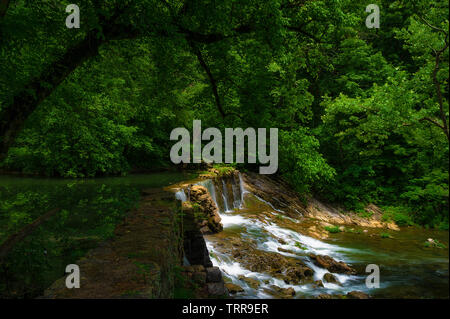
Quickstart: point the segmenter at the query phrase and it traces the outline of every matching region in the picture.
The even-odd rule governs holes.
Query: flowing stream
[[[379,298],[448,298],[448,250],[424,248],[423,243],[431,236],[448,246],[448,232],[440,231],[431,231],[415,228],[407,228],[393,234],[394,239],[382,239],[379,234],[383,230],[370,229],[365,233],[345,233],[333,234],[326,240],[320,240],[301,234],[302,223],[300,213],[298,219],[284,216],[282,211],[246,190],[240,174],[238,177],[224,178],[218,181],[206,180],[196,183],[207,188],[218,207],[224,228],[221,233],[205,236],[212,263],[222,270],[226,280],[242,287],[244,291],[236,294],[236,298],[263,298],[278,297],[271,291],[273,285],[283,288],[292,287],[296,293],[295,298],[310,298],[322,293],[335,294],[344,294],[355,290],[364,292]],[[255,253],[275,253],[291,259],[298,259],[314,271],[313,281],[323,280],[323,288],[312,281],[296,285],[288,284],[266,272],[252,271],[244,266],[230,251],[238,251],[251,242]],[[323,277],[328,271],[315,265],[309,258],[309,254],[330,256],[338,261],[343,261],[358,271],[358,275],[334,274],[339,283],[327,283]],[[365,285],[366,278],[365,269],[368,264],[377,264],[380,268],[380,287],[370,289]],[[186,200],[184,193],[175,195],[182,200]]]

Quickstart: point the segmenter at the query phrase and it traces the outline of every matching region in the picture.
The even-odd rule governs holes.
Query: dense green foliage
[[[191,128],[193,119],[201,119],[203,127],[278,127],[280,131],[280,173],[301,193],[313,192],[326,199],[346,204],[349,209],[358,209],[370,202],[391,207],[388,217],[400,220],[404,224],[448,225],[448,164],[449,160],[448,119],[448,1],[380,1],[381,29],[368,29],[365,25],[366,1],[334,0],[299,1],[295,0],[226,0],[218,1],[172,0],[112,1],[80,0],[81,29],[68,29],[64,26],[66,1],[37,1],[18,0],[11,2],[4,17],[0,17],[0,110],[7,110],[17,95],[32,94],[27,101],[38,106],[26,119],[2,164],[4,168],[64,177],[82,177],[126,173],[133,167],[156,168],[169,164],[170,130],[180,126]],[[58,81],[45,77],[45,73],[75,45],[87,39],[100,44],[99,48],[71,66],[71,60],[64,61],[69,72]],[[32,102],[46,87],[47,92],[39,103]],[[39,87],[28,85],[32,79],[42,79]]]

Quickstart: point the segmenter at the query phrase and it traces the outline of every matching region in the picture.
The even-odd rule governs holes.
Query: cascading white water
[[[201,181],[197,183],[196,184],[196,185],[200,185],[206,188],[211,196],[216,205],[218,206],[216,195],[215,187],[213,181],[209,179]]]
[[[239,171],[238,177],[239,175],[239,179],[240,195],[240,204],[239,208],[243,208],[244,202],[244,197],[245,193],[249,193],[248,192],[245,188],[242,177],[241,173]]]
[[[241,192],[240,187],[239,187],[234,183],[232,184],[233,196],[233,208],[240,208],[241,206]]]
[[[240,172],[238,176],[239,180],[239,184],[234,177],[221,179],[221,182],[217,183],[210,179],[200,181],[195,185],[200,185],[206,188],[210,194],[213,200],[219,209],[220,212],[230,212],[237,208],[242,208],[244,199],[244,194],[248,193],[245,189]],[[216,187],[222,197],[223,203],[223,208],[218,201],[217,196]],[[231,183],[232,194],[230,194],[227,186],[227,182]],[[233,205],[230,208],[230,202]]]
[[[230,212],[231,210],[229,209],[228,200],[228,193],[224,178],[223,180],[222,178],[222,184],[223,188],[222,191],[222,195],[224,202],[224,211],[226,212]]]
[[[289,217],[281,210],[274,207],[272,203],[266,201],[245,189],[241,174],[238,178],[225,178],[220,181],[205,180],[198,183],[206,188],[219,209],[219,213],[224,229],[222,233],[204,236],[213,265],[219,267],[226,279],[243,288],[245,291],[234,296],[238,298],[273,298],[273,285],[283,288],[293,288],[299,297],[313,297],[321,293],[344,294],[356,290],[371,294],[375,292],[365,286],[365,275],[352,275],[333,273],[339,284],[324,281],[324,275],[329,271],[314,264],[310,258],[309,254],[330,256],[336,260],[351,263],[357,268],[369,263],[384,264],[388,260],[391,264],[389,270],[393,272],[392,262],[399,260],[403,263],[409,262],[409,257],[400,257],[387,251],[380,250],[379,245],[376,239],[370,239],[377,243],[368,249],[365,241],[363,245],[338,242],[350,248],[345,248],[332,241],[325,242],[301,234],[304,220]],[[247,263],[243,257],[234,257],[234,251],[240,250],[228,242],[236,240],[239,244],[245,243],[244,247],[250,247],[252,253],[275,253],[291,260],[294,258],[299,259],[314,272],[313,281],[322,280],[323,288],[312,283],[305,283],[296,285],[286,284],[283,280],[273,277],[268,273],[260,272],[254,272],[246,268]],[[375,294],[379,291],[394,291],[398,287],[403,288],[403,283],[398,280],[403,273],[395,272],[380,283],[380,289],[376,289]],[[176,198],[183,201],[187,200],[187,193],[181,190],[176,193]],[[244,278],[258,280],[259,287],[253,288]],[[447,274],[448,279],[448,258],[445,270],[439,269],[439,274]],[[237,187],[232,187],[234,193],[230,194],[230,183],[234,183]],[[435,262],[434,254],[425,263]],[[230,210],[229,206],[233,202],[234,209]],[[416,249],[412,256],[416,258]],[[224,199],[222,204],[220,195]],[[407,251],[404,256],[409,256]],[[233,201],[229,196],[233,196]],[[237,202],[239,198],[239,208]],[[426,279],[434,278],[430,276]]]
[[[309,253],[327,255],[332,257],[338,260],[342,260],[346,252],[351,250],[345,248],[325,243],[310,237],[299,234],[291,230],[280,227],[273,223],[267,218],[264,223],[258,220],[246,218],[237,214],[221,214],[222,222],[225,229],[235,227],[242,227],[246,229],[246,235],[252,240],[257,242],[257,248],[262,251],[270,252],[274,252],[288,257],[299,258],[299,255],[306,255]],[[208,249],[213,256],[212,261],[215,266],[219,267],[232,282],[244,288],[247,297],[255,296],[258,297],[270,297],[264,293],[264,289],[268,289],[272,284],[282,288],[292,288],[297,292],[301,291],[306,294],[318,289],[313,288],[311,284],[298,285],[287,284],[281,280],[264,273],[253,272],[243,267],[229,256],[225,255],[210,242],[207,239],[207,245]],[[323,277],[328,271],[317,266],[305,258],[303,262],[314,271],[314,280],[323,280]],[[355,287],[344,287],[331,283],[323,282],[324,286],[324,290],[335,290],[343,292],[350,292]],[[258,280],[261,284],[259,288],[255,290],[239,279],[239,275]],[[361,281],[358,276],[339,274],[334,274],[341,284],[351,281]],[[252,234],[266,233],[271,235],[259,237]],[[279,251],[278,248],[282,248],[293,253]],[[285,243],[281,245],[277,238],[282,239]]]
[[[187,197],[184,190],[182,189],[178,191],[175,194],[176,199],[177,199],[183,202],[187,201]]]
[[[224,230],[242,228],[246,238],[256,243],[258,250],[275,253],[294,258],[310,253],[327,255],[341,261],[348,249],[326,243],[298,233],[292,230],[280,227],[266,216],[259,220],[252,219],[240,213],[240,209],[244,208],[244,197],[249,194],[272,209],[272,213],[282,215],[283,211],[275,208],[272,204],[246,190],[240,174],[239,175],[239,184],[236,183],[234,178],[228,181],[232,183],[233,197],[233,211],[229,206],[230,200],[225,179],[222,179],[222,183],[215,185],[212,180],[203,180],[196,184],[205,187],[218,207],[220,208],[216,195],[216,188],[222,186],[222,190],[218,189],[222,194],[224,205],[224,210],[219,212]],[[230,280],[244,289],[243,297],[267,298],[272,297],[263,291],[270,288],[271,284],[283,288],[292,288],[297,292],[310,293],[316,290],[311,284],[299,285],[288,284],[265,273],[253,272],[245,268],[230,256],[223,253],[214,246],[212,242],[205,238],[213,265],[219,267]],[[327,270],[317,266],[307,259],[303,258],[304,263],[314,271],[314,280],[322,280]],[[323,282],[325,291],[332,291],[337,290],[344,293],[353,290],[355,286],[344,287],[331,283]],[[341,274],[334,274],[341,284],[354,281],[362,281],[356,276]],[[240,275],[260,281],[260,285],[256,290],[240,279]],[[178,190],[175,195],[178,200],[187,201],[185,190]],[[283,215],[283,217],[294,222],[298,221]],[[255,234],[269,234],[269,236],[259,236]],[[359,288],[364,291],[364,286]],[[285,243],[280,243],[280,239]]]
[[[341,261],[348,250],[335,245],[328,244],[310,237],[302,235],[292,230],[281,227],[271,221],[269,217],[264,217],[263,221],[249,218],[239,211],[244,208],[244,197],[250,195],[271,208],[273,214],[283,214],[282,210],[277,209],[270,203],[256,196],[245,189],[241,174],[239,174],[239,184],[235,183],[235,179],[230,179],[233,191],[233,202],[234,210],[229,209],[229,196],[225,179],[222,179],[222,194],[225,207],[220,213],[224,230],[241,228],[245,237],[252,241],[257,243],[257,249],[262,251],[273,252],[293,258],[300,258],[299,255],[306,255],[309,253],[327,255]],[[214,246],[213,242],[205,238],[214,266],[219,267],[230,280],[244,289],[243,297],[267,298],[271,296],[263,291],[273,285],[283,288],[291,287],[297,292],[301,291],[306,294],[317,291],[311,284],[299,285],[288,284],[265,273],[253,272],[245,268],[230,256],[222,252]],[[314,271],[314,280],[322,280],[327,270],[319,267],[304,257],[304,263]],[[343,292],[349,292],[356,287],[343,287],[336,284],[324,282],[324,292],[336,290]],[[341,274],[334,274],[341,284],[351,281],[362,281],[356,276]],[[239,276],[256,279],[261,283],[257,289],[252,288],[246,283],[240,280]],[[207,182],[202,183],[210,192],[214,200],[218,204],[211,191],[215,187],[209,187]],[[283,215],[283,217],[297,223],[299,221]],[[277,248],[281,248],[292,253],[280,251]],[[260,236],[256,234],[269,234],[269,236]],[[278,239],[282,239],[285,243],[281,244]]]

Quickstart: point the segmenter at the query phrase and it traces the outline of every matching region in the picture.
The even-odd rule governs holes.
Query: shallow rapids
[[[218,207],[224,230],[219,233],[205,236],[212,264],[220,268],[226,280],[240,287],[244,290],[235,294],[235,298],[277,298],[281,296],[274,290],[274,286],[281,288],[293,288],[296,294],[293,298],[312,298],[320,294],[335,294],[344,295],[351,291],[361,291],[375,297],[388,298],[448,298],[448,252],[424,250],[420,245],[417,233],[402,230],[397,236],[399,240],[385,240],[381,242],[379,236],[363,234],[337,234],[324,241],[301,234],[302,220],[300,213],[298,218],[288,217],[280,210],[245,189],[240,176],[218,180],[204,180],[198,183],[206,188]],[[244,247],[251,247],[252,253],[271,253],[301,261],[314,272],[312,280],[294,285],[273,276],[269,273],[252,271],[244,266],[234,254]],[[358,275],[352,275],[333,273],[338,282],[332,283],[324,280],[324,275],[330,271],[313,264],[309,254],[330,256],[336,260],[344,262],[358,271]],[[376,264],[380,266],[381,272],[380,289],[370,289],[365,286],[366,276],[365,269],[368,264]],[[185,200],[185,194],[176,194],[180,200]],[[420,236],[426,238],[427,234],[423,232]],[[396,248],[396,243],[403,248]]]
[[[310,261],[307,255],[311,253],[318,255],[328,255],[339,261],[346,261],[346,252],[353,250],[335,245],[329,244],[307,236],[302,235],[292,230],[277,226],[268,216],[264,218],[265,222],[241,215],[237,208],[234,212],[221,212],[222,223],[224,227],[223,234],[205,236],[208,248],[213,265],[220,268],[228,280],[244,289],[244,293],[238,293],[236,297],[247,298],[270,298],[274,296],[266,292],[273,285],[283,288],[288,288],[292,287],[299,296],[317,295],[321,293],[346,293],[353,290],[367,291],[363,277],[341,274],[333,274],[343,286],[323,281],[324,287],[318,287],[313,283],[298,285],[287,284],[282,280],[273,277],[266,273],[254,272],[245,268],[231,256],[226,253],[222,252],[218,244],[228,236],[232,238],[238,236],[244,241],[257,242],[257,250],[272,252],[289,257],[298,258],[314,271],[314,281],[322,280],[327,270],[319,267]],[[254,279],[259,281],[259,287],[253,288],[243,280],[241,276]],[[286,250],[279,252],[278,248]],[[280,243],[280,239],[285,243]]]

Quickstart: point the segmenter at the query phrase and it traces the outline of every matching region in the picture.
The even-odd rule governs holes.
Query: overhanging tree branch
[[[114,16],[101,23],[104,37],[101,38],[97,36],[98,29],[90,30],[82,41],[69,48],[63,55],[42,71],[40,75],[32,79],[12,98],[12,102],[4,106],[0,112],[0,160],[4,158],[29,115],[33,112],[40,103],[46,99],[67,76],[86,60],[98,54],[98,48],[103,44],[111,40],[135,38],[144,35],[131,26],[117,24],[116,20],[132,2],[127,2],[116,11]],[[177,29],[177,33],[182,34],[190,44],[198,43],[209,44],[257,31],[252,25],[242,25],[230,30],[230,34],[214,33],[204,34],[200,32],[190,30],[176,23],[177,19],[173,22]],[[203,69],[207,72],[214,94],[219,111],[223,117],[231,115],[242,117],[238,114],[224,111],[217,92],[217,85],[208,67],[202,57],[197,47],[194,51]],[[299,32],[319,42],[320,40],[303,31],[303,27],[285,26],[292,31]],[[166,30],[153,28],[153,32],[159,36],[166,37],[172,35]],[[10,1],[0,0],[1,8],[6,11]],[[187,4],[179,11],[185,12]]]
[[[217,83],[211,72],[210,68],[209,67],[204,59],[200,49],[193,42],[188,40],[188,42],[193,51],[197,58],[201,66],[204,70],[208,77],[215,100],[217,108],[222,117],[223,118],[234,115],[240,118],[242,118],[239,114],[232,112],[230,112],[226,113],[223,108],[218,92]]]
[[[447,121],[446,115],[444,109],[444,105],[442,93],[441,89],[441,85],[437,77],[437,74],[439,70],[440,60],[442,54],[447,50],[449,46],[448,41],[446,41],[446,45],[440,50],[436,52],[435,59],[435,65],[432,76],[434,85],[435,85],[439,108],[440,117],[442,122],[442,127],[441,127],[448,140],[450,141],[449,135],[449,131]],[[446,40],[448,36],[447,34],[446,38]]]
[[[448,124],[446,115],[444,109],[444,102],[441,88],[441,84],[437,76],[438,72],[440,68],[441,56],[449,47],[448,39],[449,35],[447,31],[441,28],[434,26],[424,18],[418,14],[418,18],[427,26],[433,30],[444,35],[444,41],[445,45],[439,50],[433,50],[435,57],[435,65],[432,74],[433,83],[435,87],[436,95],[439,107],[439,114],[440,120],[442,124],[436,121],[429,118],[423,118],[422,120],[428,121],[441,129],[444,133],[449,141],[450,141]]]
[[[100,45],[108,41],[116,39],[131,38],[137,36],[137,32],[129,27],[115,24],[111,21],[106,21],[101,25],[104,25],[104,37],[99,37],[97,29],[89,31],[84,39],[68,49],[64,54],[41,72],[39,76],[30,80],[13,98],[11,103],[3,107],[0,113],[0,159],[5,157],[10,146],[11,146],[27,118],[43,100],[45,100],[68,75],[89,58],[97,55]]]
[[[425,117],[420,120],[422,121],[426,121],[431,123],[439,128],[443,130],[446,128],[436,120],[433,119],[428,117]]]

